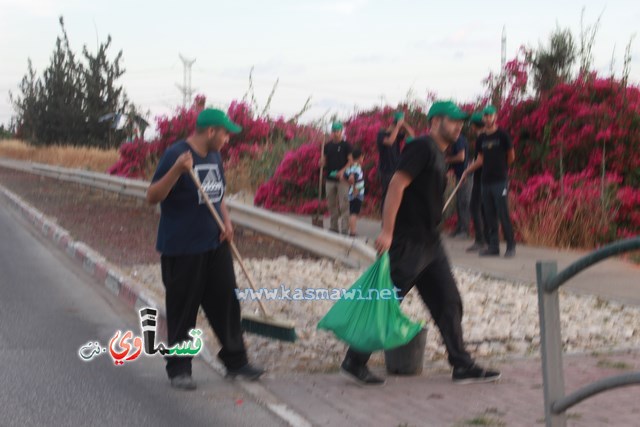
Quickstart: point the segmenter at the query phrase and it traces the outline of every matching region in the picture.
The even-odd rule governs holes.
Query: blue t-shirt
[[[468,163],[469,153],[468,146],[466,138],[462,135],[460,135],[456,142],[449,147],[449,155],[454,156],[461,152],[465,153],[463,162],[455,163],[451,163],[450,167],[454,172],[458,180],[460,179],[464,171],[467,167]]]
[[[220,243],[220,230],[215,220],[189,174],[183,173],[165,199],[161,203],[161,214],[158,231],[156,248],[161,254],[170,256],[199,254],[217,248]],[[199,156],[188,144],[184,139],[170,146],[165,152],[151,181],[155,182],[164,176],[175,163],[176,159],[183,153],[190,149],[193,158],[194,170],[210,200],[222,218],[221,203],[224,195],[226,182],[224,176],[222,160],[219,152],[209,152],[206,157]]]

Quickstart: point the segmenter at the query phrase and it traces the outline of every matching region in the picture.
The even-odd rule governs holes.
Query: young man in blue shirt
[[[147,201],[151,204],[161,203],[161,214],[157,239],[157,249],[161,254],[162,279],[166,290],[166,309],[169,346],[189,340],[188,332],[195,327],[199,306],[203,309],[222,346],[218,356],[225,366],[229,377],[239,376],[252,380],[259,378],[264,371],[249,364],[242,335],[239,303],[235,293],[236,283],[232,257],[228,242],[233,240],[233,228],[224,199],[225,181],[220,150],[229,139],[230,134],[240,132],[241,128],[231,121],[223,111],[205,108],[197,117],[195,132],[184,140],[178,141],[167,149],[161,159],[147,192]],[[196,385],[191,376],[192,357],[173,357],[166,357],[166,369],[172,387],[187,390],[195,389]],[[221,231],[189,174],[191,168],[195,172],[208,196],[224,223],[225,233]]]

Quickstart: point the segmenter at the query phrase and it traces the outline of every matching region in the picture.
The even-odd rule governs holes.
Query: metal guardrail
[[[226,199],[226,203],[234,222],[239,225],[286,242],[320,256],[336,260],[348,266],[356,268],[370,265],[376,258],[375,250],[359,240],[335,234],[285,216],[262,209],[240,203],[230,199]],[[140,180],[123,178],[95,172],[60,167],[37,163],[0,159],[0,166],[6,167],[53,178],[90,186],[123,195],[145,199],[148,182]]]
[[[537,261],[536,267],[541,340],[542,366],[544,393],[545,417],[547,427],[566,427],[566,411],[573,406],[590,397],[610,389],[640,384],[640,372],[606,378],[588,385],[567,396],[564,395],[564,384],[560,319],[559,296],[558,290],[560,286],[585,269],[598,262],[615,255],[640,249],[640,235],[605,246],[574,262],[558,274],[556,261]]]

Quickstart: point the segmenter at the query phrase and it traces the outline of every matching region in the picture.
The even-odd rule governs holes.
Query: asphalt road
[[[254,402],[233,383],[225,380],[198,359],[194,363],[194,376],[200,388],[192,393],[170,389],[161,357],[142,357],[117,367],[107,353],[87,362],[80,359],[77,351],[89,341],[97,341],[105,348],[117,330],[130,330],[141,337],[139,318],[119,306],[117,300],[49,243],[39,238],[26,222],[2,202],[0,206],[0,426],[34,426],[133,425],[260,426],[283,425],[282,421]]]

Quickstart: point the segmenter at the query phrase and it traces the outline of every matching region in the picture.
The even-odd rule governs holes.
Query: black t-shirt
[[[387,137],[393,133],[385,129],[381,129],[377,136],[377,147],[379,154],[379,160],[378,171],[382,174],[390,175],[394,173],[397,167],[400,157],[401,152],[400,148],[400,144],[405,135],[400,132],[391,146],[385,145],[383,141]]]
[[[161,204],[161,212],[157,237],[157,250],[164,255],[173,256],[203,253],[216,248],[220,245],[220,230],[214,218],[208,209],[205,202],[188,174],[183,173]],[[193,168],[210,200],[222,218],[221,204],[225,191],[225,182],[222,159],[219,152],[209,152],[206,157],[200,157],[189,145],[186,141],[182,140],[175,143],[167,149],[161,159],[151,182],[156,182],[166,174],[174,164],[179,155],[190,150],[193,158]]]
[[[466,138],[462,135],[460,135],[457,141],[449,147],[448,152],[448,156],[454,156],[463,151],[465,153],[463,162],[449,164],[454,173],[459,180],[462,175],[468,164],[468,159],[469,155],[468,144]]]
[[[484,134],[479,137],[479,151],[483,156],[483,164],[482,183],[490,184],[507,181],[508,177],[507,152],[513,147],[510,136],[503,129],[498,129],[491,134]]]
[[[330,141],[329,143],[325,144],[324,149],[326,176],[328,180],[338,181],[338,177],[332,172],[337,172],[343,168],[348,163],[348,157],[352,152],[352,147],[348,142],[344,141],[337,142]]]
[[[405,189],[398,212],[394,229],[394,237],[407,238],[414,240],[419,240],[426,243],[439,241],[439,228],[442,218],[442,213],[444,193],[447,182],[446,175],[447,168],[444,154],[439,148],[434,140],[427,135],[414,139],[406,145],[401,155],[397,170],[405,172],[413,178],[409,186]]]
[[[392,280],[395,286],[404,289],[411,285],[424,269],[443,253],[439,232],[442,215],[444,193],[447,181],[446,176],[447,167],[444,154],[430,136],[424,136],[412,140],[403,149],[397,171],[403,171],[413,178],[409,186],[405,189],[396,219],[393,238],[389,252]]]

